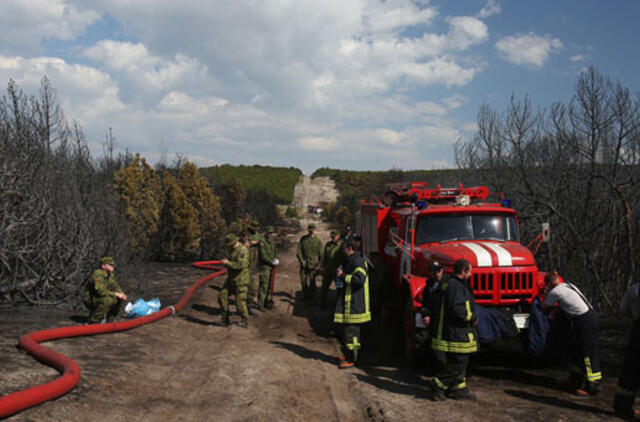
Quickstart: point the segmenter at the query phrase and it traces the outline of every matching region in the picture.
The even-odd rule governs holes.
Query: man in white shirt
[[[545,312],[550,313],[550,318],[557,312],[562,311],[569,317],[571,329],[569,372],[569,388],[577,394],[583,396],[596,394],[602,390],[601,382],[602,378],[600,367],[600,358],[598,336],[600,322],[599,317],[590,303],[578,288],[572,284],[567,282],[563,283],[557,271],[552,271],[547,274],[545,281],[546,297],[540,308]]]
[[[632,420],[635,416],[633,408],[636,393],[640,386],[640,282],[630,286],[623,298],[620,311],[624,317],[628,317],[633,320],[630,335],[626,347],[623,367],[618,381],[618,385],[613,405],[616,415],[626,419]]]

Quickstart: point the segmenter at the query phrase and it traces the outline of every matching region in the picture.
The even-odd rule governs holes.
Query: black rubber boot
[[[452,391],[447,394],[448,397],[455,400],[477,400],[477,399],[476,395],[470,392],[468,388],[463,388],[463,389]]]
[[[437,386],[435,382],[431,379],[428,383],[431,391],[431,395],[430,399],[433,401],[443,401],[447,400],[447,396],[445,394],[445,390],[444,390]]]
[[[222,315],[221,319],[220,324],[221,325],[225,327],[228,327],[230,324],[230,320],[228,315]]]

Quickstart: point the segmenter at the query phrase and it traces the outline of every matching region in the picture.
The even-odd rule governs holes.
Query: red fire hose
[[[20,339],[20,347],[41,362],[55,368],[63,374],[54,380],[43,384],[0,397],[0,418],[6,417],[49,400],[57,398],[67,393],[77,385],[80,379],[81,371],[76,362],[66,356],[51,350],[39,344],[43,342],[57,339],[101,334],[124,331],[157,321],[182,310],[196,290],[210,280],[226,273],[226,269],[222,267],[220,261],[203,261],[192,264],[196,267],[215,271],[213,273],[201,278],[189,287],[178,303],[146,316],[120,322],[62,327],[38,331],[24,335]]]

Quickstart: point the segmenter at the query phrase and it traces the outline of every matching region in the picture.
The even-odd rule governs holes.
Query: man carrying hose
[[[221,324],[228,327],[230,323],[229,316],[229,307],[228,300],[231,292],[235,292],[236,302],[236,306],[241,316],[242,320],[238,325],[244,328],[248,328],[248,317],[247,298],[250,281],[249,262],[249,253],[247,248],[241,244],[236,235],[232,234],[228,234],[225,238],[225,243],[230,251],[230,256],[221,260],[222,264],[227,268],[228,276],[219,295],[219,302],[222,313],[221,318]]]
[[[89,311],[88,323],[101,323],[113,321],[119,314],[123,301],[127,300],[127,296],[123,292],[116,280],[114,274],[115,266],[115,262],[112,257],[106,256],[100,259],[101,268],[93,271],[87,284],[83,297],[83,302]]]

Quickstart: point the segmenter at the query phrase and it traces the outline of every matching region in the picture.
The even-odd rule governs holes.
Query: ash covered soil
[[[595,398],[579,398],[562,390],[565,371],[560,368],[547,368],[527,359],[512,344],[473,355],[468,383],[479,399],[474,402],[430,402],[426,381],[431,378],[429,365],[413,368],[402,364],[398,322],[390,317],[365,329],[363,357],[358,368],[338,371],[335,358],[340,347],[332,331],[331,310],[324,311],[301,300],[295,245],[307,224],[314,216],[292,222],[287,231],[287,246],[280,254],[274,308],[251,318],[249,328],[219,326],[218,294],[224,279],[215,279],[198,291],[180,314],[127,332],[51,342],[47,346],[76,360],[82,369],[82,377],[78,386],[65,396],[24,411],[8,419],[18,421],[124,421],[191,420],[240,421],[429,421],[491,420],[597,421],[613,419],[610,406],[615,389],[615,375],[621,360],[624,328],[614,325],[602,335],[605,369],[605,391]],[[54,379],[58,372],[41,364],[17,348],[19,336],[34,330],[78,323],[80,311],[26,308],[0,308],[0,393],[5,394]],[[136,291],[147,299],[158,295],[164,306],[177,302],[188,286],[207,272],[184,265],[150,264],[143,267],[135,282],[124,280],[125,284],[142,286]],[[321,240],[328,240],[328,228],[318,221]]]

